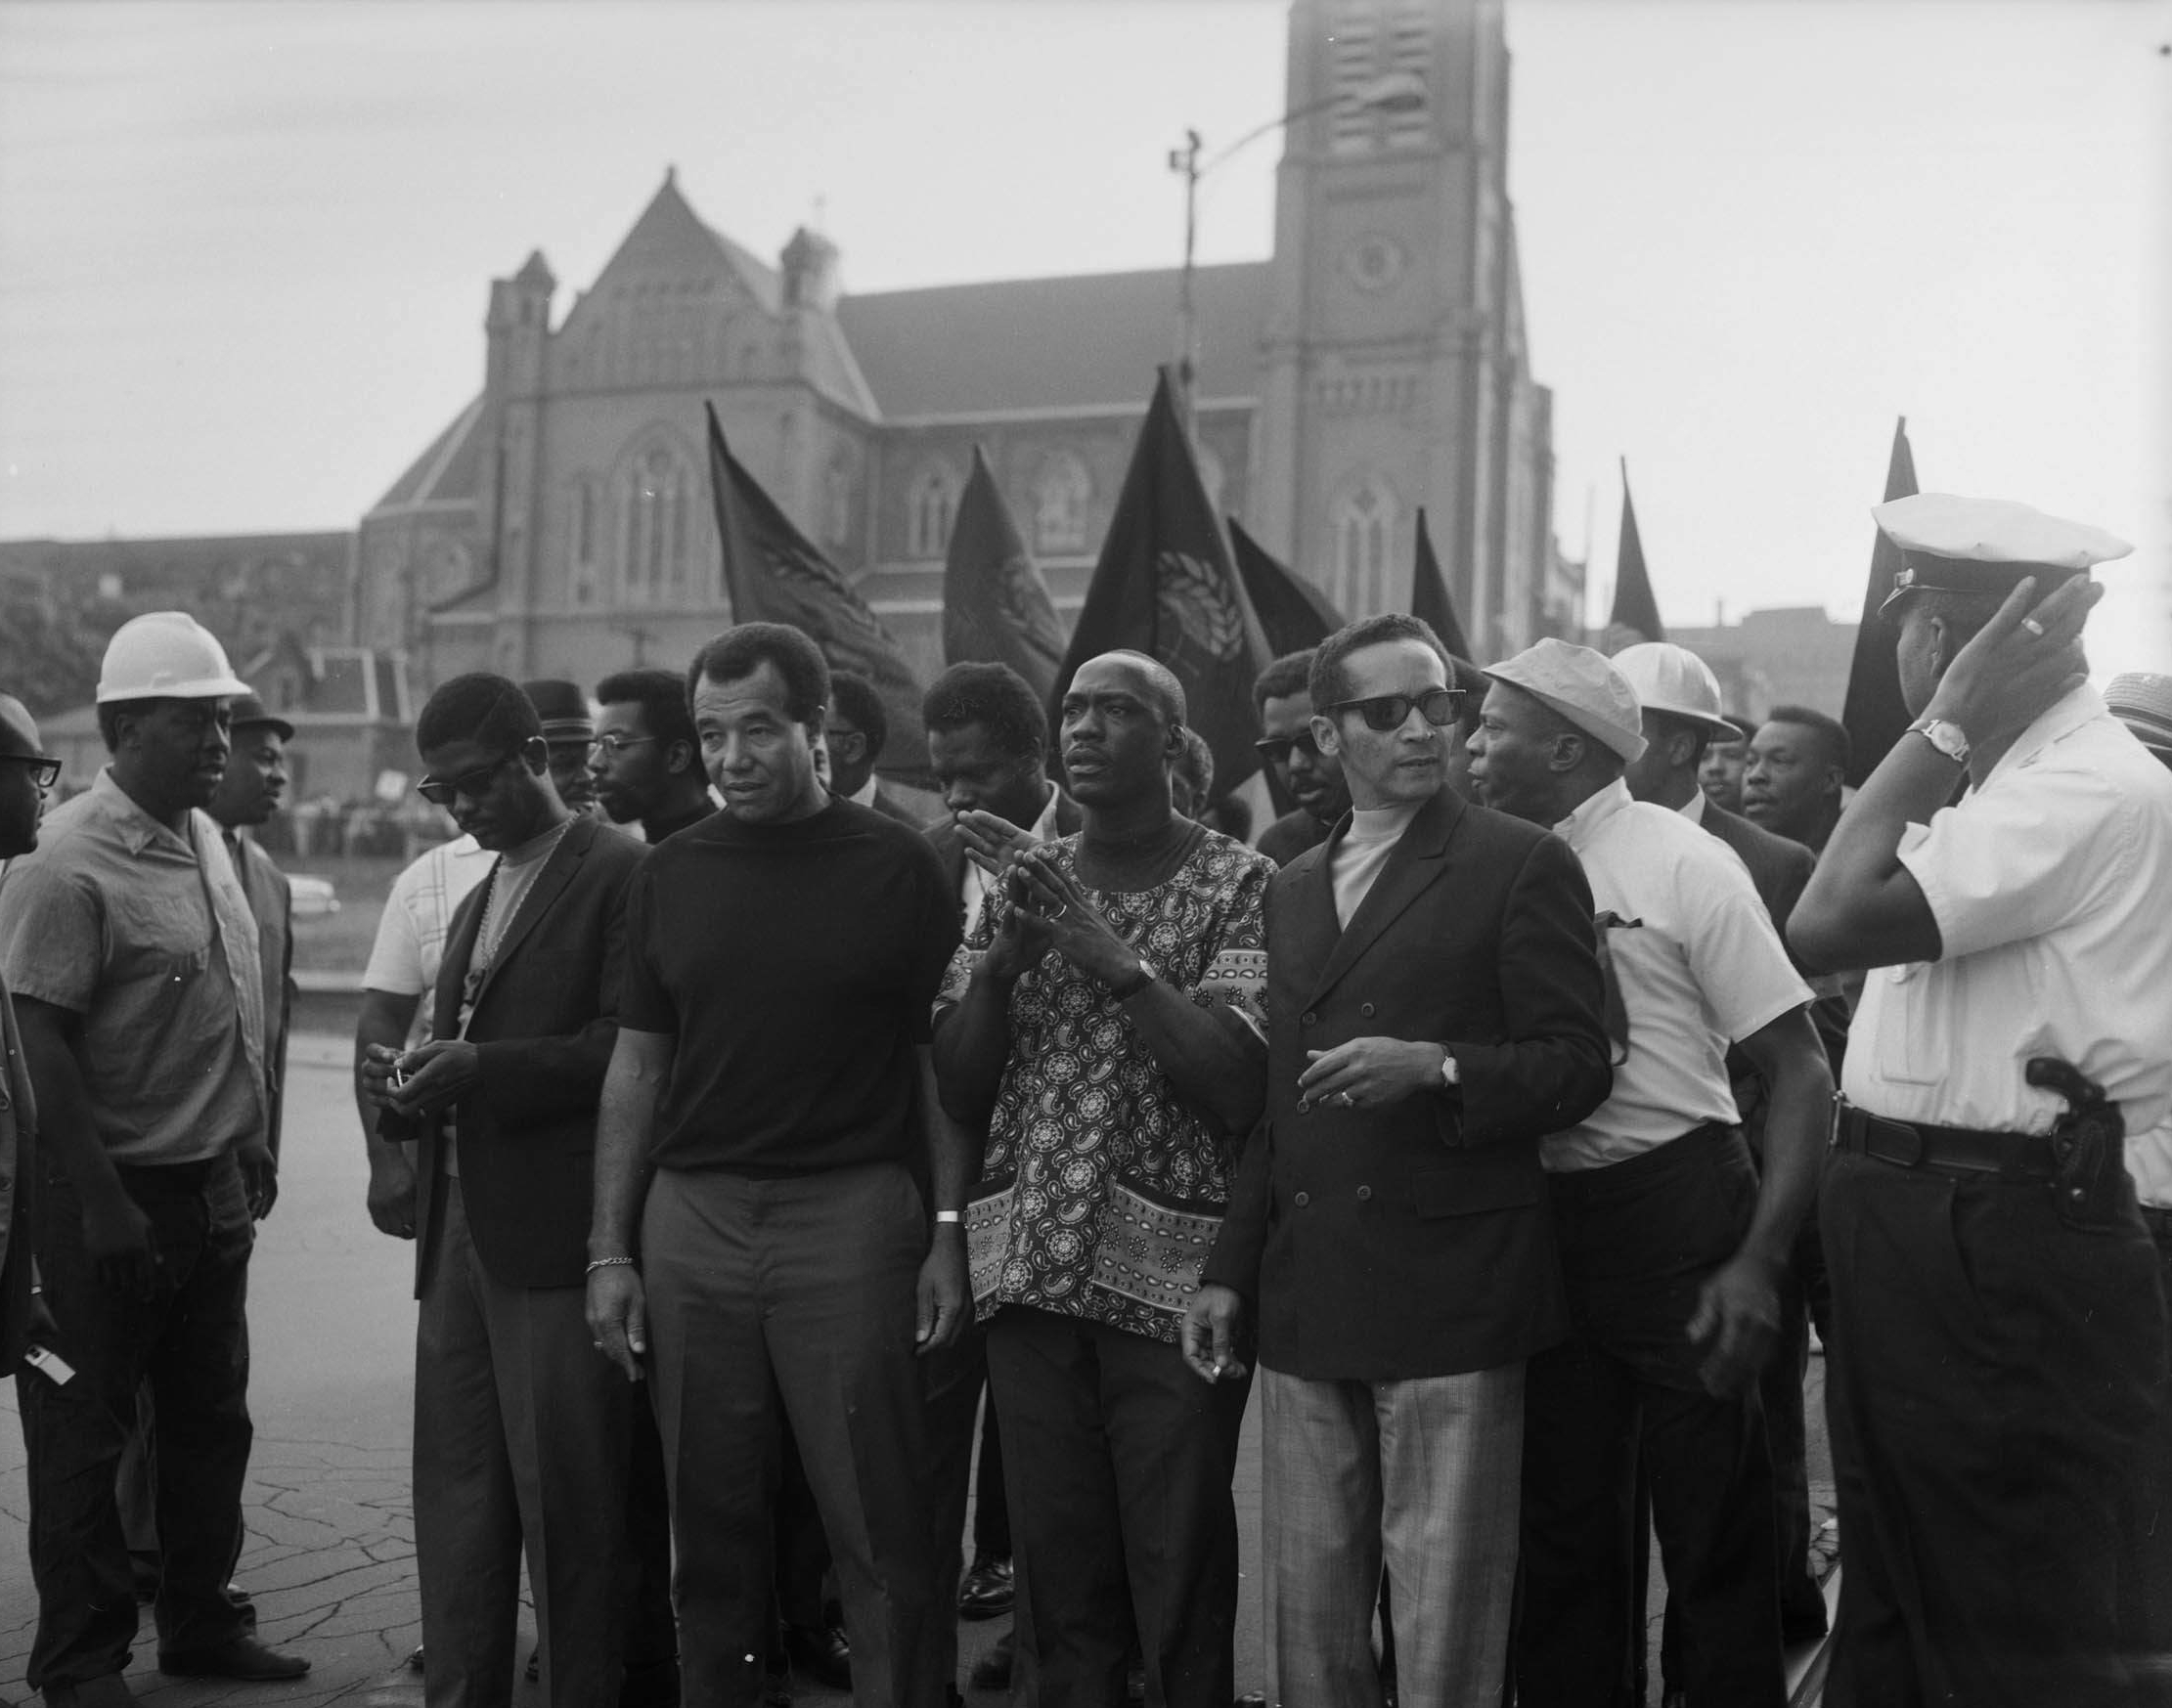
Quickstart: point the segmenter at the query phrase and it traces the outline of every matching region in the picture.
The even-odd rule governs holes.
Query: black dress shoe
[[[133,1708],[137,1701],[124,1678],[118,1674],[110,1674],[83,1681],[51,1681],[43,1686],[40,1695],[45,1708]]]
[[[420,1674],[424,1671],[424,1646],[419,1643],[407,1657],[404,1664],[407,1670]]]
[[[995,1691],[1008,1689],[1011,1684],[1015,1654],[1016,1637],[1013,1631],[1004,1633],[988,1652],[973,1665],[969,1677],[970,1687],[978,1691]]]
[[[308,1674],[311,1663],[305,1658],[276,1651],[249,1637],[237,1637],[215,1647],[174,1651],[158,1651],[157,1669],[167,1676],[225,1679],[245,1682],[291,1680]]]
[[[957,1616],[969,1622],[996,1618],[1013,1611],[1015,1603],[1014,1568],[1011,1559],[977,1554],[962,1582],[957,1599]]]
[[[793,1666],[804,1671],[827,1689],[850,1692],[852,1686],[851,1653],[846,1632],[835,1626],[811,1627],[787,1625],[785,1629],[785,1650]]]

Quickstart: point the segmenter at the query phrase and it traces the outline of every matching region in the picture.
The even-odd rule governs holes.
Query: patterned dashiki
[[[1178,1340],[1181,1314],[1219,1227],[1243,1135],[1227,1135],[1182,1100],[1105,985],[1052,951],[1016,983],[1010,995],[1010,1048],[990,1125],[982,1184],[966,1217],[973,1292],[981,1320],[1012,1302],[1086,1319],[1168,1342]],[[1263,900],[1274,864],[1239,842],[1205,830],[1176,873],[1150,891],[1113,893],[1080,887],[1116,931],[1151,962],[1161,980],[1203,1007],[1222,1004],[1263,1032],[1266,966]],[[937,1009],[959,1002],[1010,901],[994,894],[948,969]],[[1057,866],[1076,881],[1077,835],[1055,841]]]

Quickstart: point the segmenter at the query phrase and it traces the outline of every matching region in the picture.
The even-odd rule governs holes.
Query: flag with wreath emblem
[[[1044,581],[1028,552],[1018,527],[979,446],[974,446],[972,472],[960,500],[950,539],[944,586],[944,644],[946,663],[997,662],[1013,668],[1044,699],[1052,693],[1066,639]]]
[[[734,622],[767,621],[796,626],[816,641],[832,669],[858,674],[876,685],[888,714],[889,733],[877,769],[899,778],[919,779],[927,775],[926,742],[920,713],[922,689],[900,647],[840,570],[800,532],[729,449],[713,405],[706,407],[712,489],[726,583]]]
[[[1058,676],[1055,701],[1083,662],[1115,648],[1141,651],[1165,663],[1184,688],[1188,722],[1207,741],[1215,761],[1215,797],[1219,800],[1259,768],[1251,684],[1270,658],[1262,628],[1233,563],[1199,472],[1167,369],[1163,369],[1139,434],[1082,611]]]

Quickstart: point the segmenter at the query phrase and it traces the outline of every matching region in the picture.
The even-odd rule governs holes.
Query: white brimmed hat
[[[1724,717],[1722,689],[1713,672],[1700,657],[1682,646],[1667,642],[1642,642],[1624,648],[1613,656],[1612,665],[1628,682],[1644,711],[1667,714],[1703,725],[1716,737],[1739,739],[1740,731]]]
[[[1931,591],[2004,597],[2024,578],[2035,577],[2039,593],[2099,564],[2127,556],[2135,547],[2101,528],[2050,515],[2020,503],[1919,493],[1874,506],[1872,513],[1881,531],[1900,548],[1904,561],[1882,612],[1910,591]]]
[[[1591,648],[1547,637],[1485,673],[1492,679],[1525,691],[1630,763],[1641,757],[1648,745],[1641,727],[1641,705],[1632,683],[1603,655]]]

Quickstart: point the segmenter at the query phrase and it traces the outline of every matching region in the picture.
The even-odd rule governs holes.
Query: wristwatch
[[[1940,754],[1956,764],[1966,766],[1971,750],[1969,741],[1959,725],[1947,720],[1925,718],[1909,725],[1909,732],[1920,734]]]
[[[1458,1063],[1451,1046],[1443,1046],[1443,1055],[1441,1067],[1441,1076],[1444,1086],[1452,1088],[1460,1086],[1460,1071]]]

